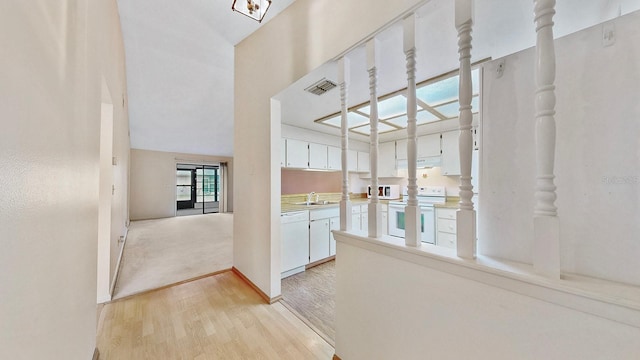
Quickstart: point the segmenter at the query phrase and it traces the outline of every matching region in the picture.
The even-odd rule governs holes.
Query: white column
[[[459,151],[461,171],[459,196],[460,196],[459,210],[457,212],[457,256],[465,258],[476,258],[476,212],[472,201],[473,189],[471,182],[471,166],[473,146],[472,127],[472,108],[471,49],[473,17],[473,0],[456,0],[455,7],[455,25],[458,32],[458,48],[460,65],[459,76],[459,99],[460,109],[459,122],[460,126],[459,143]]]
[[[368,206],[368,236],[375,238],[382,236],[382,220],[381,207],[378,196],[378,173],[377,169],[378,161],[378,110],[377,87],[377,64],[379,57],[379,47],[376,39],[371,39],[366,43],[367,63],[367,70],[369,74],[370,104],[370,167],[372,194]]]
[[[343,57],[338,60],[338,80],[340,88],[341,108],[341,146],[342,150],[341,154],[342,170],[342,194],[340,204],[340,230],[349,232],[352,228],[352,217],[351,204],[349,196],[348,171],[348,145],[349,141],[348,136],[348,104],[347,100],[348,90],[348,83],[350,79],[349,66],[349,60]]]
[[[403,20],[404,33],[403,40],[403,47],[406,59],[407,82],[408,82],[406,97],[407,97],[407,115],[408,119],[407,132],[408,180],[408,196],[407,205],[405,208],[405,244],[408,246],[421,246],[421,214],[417,199],[417,128],[416,117],[417,113],[416,106],[417,102],[416,97],[416,59],[415,36],[415,15],[412,14]]]
[[[536,161],[536,180],[535,195],[533,261],[534,267],[537,272],[553,278],[560,278],[559,220],[557,216],[557,209],[554,203],[556,198],[556,187],[554,183],[554,165],[556,128],[554,119],[555,111],[555,55],[553,33],[553,20],[555,0],[534,0],[534,8],[537,38],[536,45],[536,83],[537,87],[535,102],[536,115],[535,126]]]

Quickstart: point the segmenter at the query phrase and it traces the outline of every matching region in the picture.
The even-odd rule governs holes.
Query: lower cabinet
[[[386,204],[382,204],[382,234],[384,235],[388,235],[388,205]]]
[[[352,204],[352,229],[355,230],[368,231],[368,203],[359,205]]]
[[[330,256],[330,219],[321,219],[313,221],[310,221],[309,236],[309,262],[312,263],[328,257]]]
[[[457,229],[456,219],[457,209],[441,208],[436,208],[435,214],[436,218],[436,245],[454,249],[457,247],[456,242],[457,237],[456,233]]]
[[[309,215],[309,262],[312,263],[329,257],[335,254],[335,241],[331,233],[331,230],[339,228],[340,221],[339,220],[340,212],[339,208],[329,208],[327,209],[310,210]]]
[[[335,230],[339,230],[340,228],[340,217],[338,216],[330,218],[330,231]],[[336,241],[333,236],[333,233],[330,233],[330,256],[336,255]]]

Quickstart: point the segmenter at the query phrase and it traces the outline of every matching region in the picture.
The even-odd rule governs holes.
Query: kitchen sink
[[[306,202],[299,202],[294,204],[297,205],[304,205],[311,206],[318,205],[322,205],[339,204],[339,202],[337,201],[332,201],[322,200],[324,201]]]

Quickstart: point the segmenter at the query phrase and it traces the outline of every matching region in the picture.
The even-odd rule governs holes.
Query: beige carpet
[[[331,261],[306,270],[306,271],[286,278],[282,280],[281,284],[283,300],[286,306],[305,319],[317,333],[333,346],[335,341],[335,261]]]
[[[121,267],[113,298],[117,299],[138,293],[176,283],[226,269],[231,268],[233,259],[233,214],[207,214],[190,216],[131,222],[124,249]]]

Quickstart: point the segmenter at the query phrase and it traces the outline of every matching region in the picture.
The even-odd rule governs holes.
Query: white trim
[[[110,287],[110,297],[109,302],[113,297],[115,288],[119,274],[120,269],[121,265],[121,261],[123,256],[125,246],[128,235],[128,227],[125,228],[124,240],[120,249],[120,251],[112,283]]]
[[[423,243],[420,247],[410,247],[405,245],[403,239],[386,236],[378,238],[370,238],[363,234],[333,230],[336,241],[444,272],[520,294],[636,327],[640,327],[640,287],[587,278],[578,276],[567,276],[561,280],[553,280],[536,274],[531,265],[510,262],[479,255],[477,259],[464,259],[457,257],[454,250]]]

